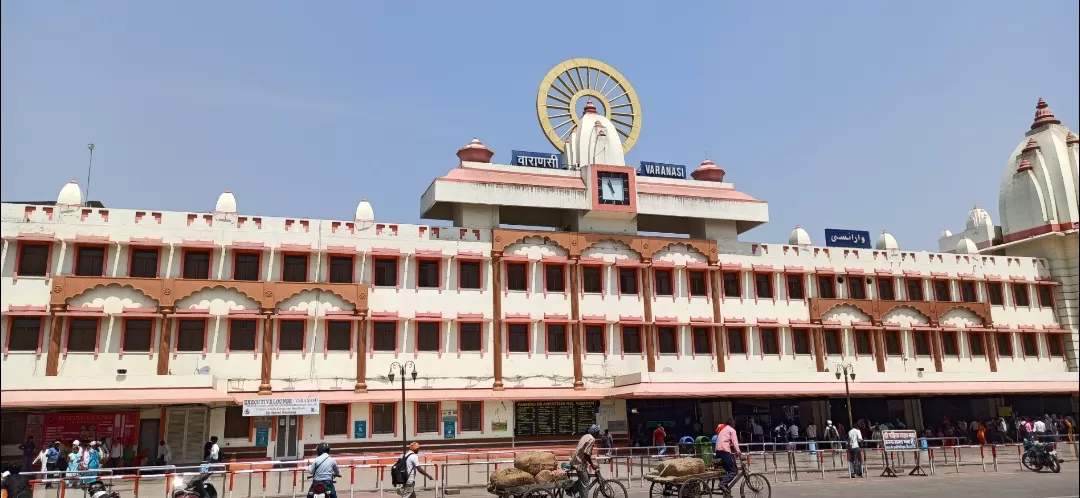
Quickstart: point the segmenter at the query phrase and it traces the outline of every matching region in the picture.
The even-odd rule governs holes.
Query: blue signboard
[[[871,249],[870,235],[870,231],[865,231],[838,229],[825,229],[826,246],[831,247],[858,248]]]
[[[270,427],[256,427],[255,440],[255,447],[267,447],[269,442],[270,432]]]
[[[354,439],[366,439],[367,435],[367,425],[365,420],[360,420],[358,421],[354,421]]]
[[[641,161],[637,174],[641,176],[678,179],[686,179],[686,167],[683,165],[677,165],[660,163],[645,161]]]
[[[456,418],[452,419],[448,418],[444,418],[443,423],[443,431],[444,439],[456,439]]]
[[[561,154],[544,153],[513,150],[511,152],[511,164],[519,166],[535,167],[551,169],[563,169],[563,162]]]

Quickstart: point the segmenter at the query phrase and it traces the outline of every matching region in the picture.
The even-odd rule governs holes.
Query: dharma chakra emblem
[[[641,126],[641,107],[636,92],[625,77],[611,66],[598,60],[581,58],[568,60],[558,64],[547,73],[540,86],[537,96],[537,112],[540,125],[551,144],[561,152],[565,152],[565,142],[579,122],[581,113],[578,109],[581,98],[601,106],[605,116],[616,128],[625,154],[633,147],[639,137]]]

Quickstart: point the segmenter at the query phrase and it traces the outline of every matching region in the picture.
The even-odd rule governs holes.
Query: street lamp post
[[[401,408],[402,430],[402,438],[403,452],[407,447],[406,415],[405,384],[407,371],[415,383],[418,374],[414,362],[410,361],[400,363],[395,361],[390,366],[390,370],[388,374],[388,378],[391,383],[395,381],[395,376],[399,376],[401,380]]]
[[[845,393],[847,409],[849,420],[849,428],[854,427],[855,423],[852,413],[849,379],[853,382],[855,379],[855,375],[853,367],[850,363],[840,363],[835,365],[835,375],[838,380],[843,379],[845,386]]]

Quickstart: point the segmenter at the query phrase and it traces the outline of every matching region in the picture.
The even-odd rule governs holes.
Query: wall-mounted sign
[[[645,161],[641,161],[637,174],[640,176],[663,178],[682,179],[686,179],[686,167],[683,165],[677,165],[660,163]]]
[[[837,229],[825,229],[825,234],[826,246],[833,247],[858,248],[871,249],[870,234],[868,231],[864,231]]]
[[[320,406],[320,399],[316,397],[306,398],[282,398],[244,399],[243,404],[243,416],[255,417],[268,416],[298,416],[319,414]]]
[[[543,153],[513,150],[511,153],[511,164],[520,166],[535,167],[551,169],[563,169],[562,154]]]
[[[367,427],[366,420],[359,420],[354,422],[354,439],[366,439],[367,435]]]
[[[257,427],[255,433],[255,447],[267,447],[269,442],[270,432],[270,427]]]

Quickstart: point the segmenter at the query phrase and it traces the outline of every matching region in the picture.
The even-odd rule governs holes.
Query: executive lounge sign
[[[556,154],[511,150],[511,165],[545,168],[548,169],[563,169],[562,154]]]
[[[825,234],[826,246],[831,247],[858,248],[871,249],[870,238],[870,233],[867,231],[862,231],[839,229],[825,229]]]
[[[659,163],[647,161],[641,161],[637,174],[641,176],[661,178],[682,179],[686,179],[686,167],[683,165],[678,165]]]

